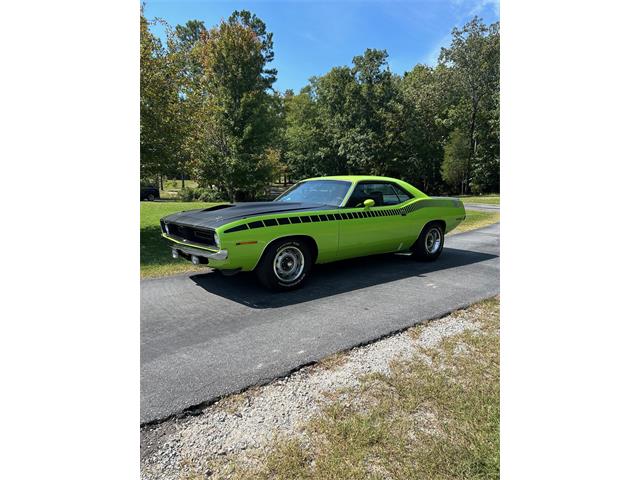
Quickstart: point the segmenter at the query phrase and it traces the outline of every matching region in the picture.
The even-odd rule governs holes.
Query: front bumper
[[[228,258],[228,251],[226,250],[206,247],[194,244],[190,244],[176,239],[163,232],[162,237],[173,243],[171,246],[172,250],[183,253],[186,256],[192,256],[203,257],[211,260],[220,261],[226,261]]]

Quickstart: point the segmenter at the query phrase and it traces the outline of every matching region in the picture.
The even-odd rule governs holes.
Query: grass
[[[339,400],[329,404],[321,414],[304,425],[305,438],[281,438],[265,451],[257,467],[245,466],[230,459],[223,467],[212,464],[212,471],[223,470],[230,478],[283,479],[356,479],[379,478],[418,479],[499,479],[499,299],[495,298],[480,303],[458,314],[472,317],[478,327],[444,339],[437,347],[424,349],[411,360],[392,363],[390,373],[369,375],[361,378],[360,386],[346,391]]]
[[[466,210],[466,219],[450,233],[456,234],[476,229],[496,223],[500,221],[500,212],[486,212],[482,211]]]
[[[182,259],[173,260],[166,242],[162,237],[159,222],[160,218],[175,212],[186,210],[202,208],[214,205],[216,203],[188,202],[140,202],[140,268],[142,277],[156,277],[204,269],[204,266],[196,266]],[[452,232],[455,234],[489,225],[499,221],[500,212],[484,212],[467,210],[467,218]]]
[[[475,196],[460,196],[464,203],[476,203],[483,204],[500,205],[500,198],[499,194],[487,194],[489,195]]]
[[[159,219],[169,214],[185,210],[205,208],[216,204],[213,203],[188,202],[140,202],[140,268],[142,277],[155,277],[205,268],[196,266],[182,259],[175,260],[171,256],[167,243],[161,236]]]

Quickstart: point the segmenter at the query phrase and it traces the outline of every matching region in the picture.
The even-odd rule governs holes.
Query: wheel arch
[[[265,253],[271,244],[277,241],[286,240],[292,240],[296,239],[303,242],[309,246],[311,253],[313,261],[312,263],[315,264],[319,253],[318,246],[316,240],[312,236],[299,234],[295,234],[291,235],[285,235],[277,237],[271,240],[266,244],[261,253],[255,266],[259,265],[263,258]]]
[[[427,227],[432,224],[436,224],[440,225],[443,231],[443,235],[446,231],[446,229],[447,225],[445,220],[439,219],[435,219],[437,220],[432,220],[426,223],[423,229]]]
[[[425,229],[429,226],[433,224],[436,224],[441,226],[444,235],[446,232],[446,221],[441,219],[436,219],[434,220],[429,220],[423,227],[420,231],[417,238],[416,239],[413,243],[410,248],[410,250],[413,250],[416,244],[420,238],[420,236]]]

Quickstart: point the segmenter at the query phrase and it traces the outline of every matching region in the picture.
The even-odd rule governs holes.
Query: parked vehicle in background
[[[141,201],[145,200],[149,201],[153,201],[160,198],[160,193],[158,188],[151,186],[146,187],[141,187],[140,192],[140,199]]]
[[[388,177],[362,176],[337,176],[307,179],[294,185],[271,202],[253,202],[217,205],[209,208],[175,213],[161,219],[162,236],[171,243],[173,257],[190,259],[194,264],[211,262],[214,268],[228,274],[240,271],[255,271],[261,282],[270,289],[287,290],[301,286],[314,263],[327,263],[348,258],[392,252],[411,252],[419,260],[435,260],[442,252],[446,234],[467,217],[463,203],[457,198],[430,197],[406,182]]]

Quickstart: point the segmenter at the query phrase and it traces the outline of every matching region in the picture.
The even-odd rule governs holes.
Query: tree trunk
[[[184,172],[182,172],[181,175],[181,190],[184,190],[185,188],[185,183]]]
[[[475,136],[476,124],[476,120],[478,109],[478,100],[472,100],[472,111],[470,129],[470,143],[469,148],[470,150],[466,176],[464,180],[468,182],[469,172],[472,166],[476,153],[477,146],[477,142]]]

